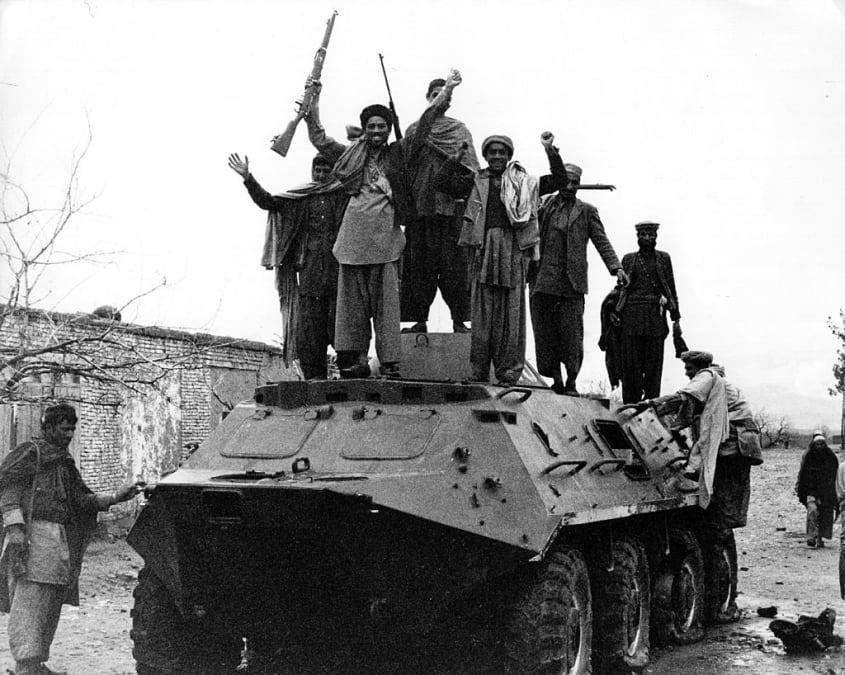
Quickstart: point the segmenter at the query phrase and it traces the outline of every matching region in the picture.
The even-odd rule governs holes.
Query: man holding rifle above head
[[[360,117],[365,136],[346,146],[326,135],[319,118],[318,107],[314,106],[306,119],[311,142],[320,153],[334,163],[333,177],[340,182],[349,199],[333,250],[339,266],[335,347],[338,353],[338,365],[343,377],[367,377],[369,369],[362,361],[368,350],[371,334],[370,319],[375,330],[376,351],[384,375],[398,378],[400,354],[399,259],[406,243],[402,228],[414,215],[414,201],[406,179],[407,168],[413,164],[436,118],[448,108],[452,91],[461,81],[459,71],[452,70],[442,89],[418,121],[417,131],[413,136],[389,144],[388,137],[394,122],[391,110],[380,104],[369,105],[362,110]],[[319,97],[319,82],[316,89],[315,102]]]

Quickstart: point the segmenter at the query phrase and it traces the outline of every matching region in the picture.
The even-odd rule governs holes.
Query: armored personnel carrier
[[[421,661],[439,650],[444,634],[470,636],[452,657],[479,656],[474,666],[450,666],[460,671],[560,673],[627,672],[647,664],[650,642],[698,640],[704,625],[730,613],[736,593],[736,553],[733,539],[717,541],[704,528],[697,495],[678,491],[674,479],[687,451],[685,439],[648,411],[633,417],[615,415],[604,398],[557,396],[529,368],[517,387],[468,382],[468,335],[404,335],[403,380],[370,379],[278,382],[258,387],[253,400],[237,406],[178,470],[159,481],[128,537],[145,562],[136,587],[132,634],[138,673],[282,672],[372,672],[386,658],[391,672],[443,671]],[[418,645],[417,656],[396,657],[410,641]]]

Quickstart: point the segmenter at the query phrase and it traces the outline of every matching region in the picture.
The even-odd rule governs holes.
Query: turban
[[[688,362],[694,365],[706,368],[712,364],[713,356],[711,353],[704,351],[699,351],[692,350],[683,352],[680,356],[681,360],[686,363]]]
[[[432,91],[436,88],[441,88],[445,86],[446,82],[443,78],[436,78],[431,81],[428,86],[426,97],[427,99],[431,95]]]
[[[571,175],[575,177],[580,181],[582,173],[582,168],[574,164],[567,163],[564,166],[567,174]]]
[[[390,109],[383,105],[379,104],[374,104],[368,106],[363,109],[360,115],[360,120],[362,127],[366,127],[368,119],[377,116],[382,118],[388,123],[388,130],[392,129],[393,119]]]
[[[510,137],[503,135],[493,135],[486,137],[482,144],[482,156],[486,156],[487,148],[493,143],[500,143],[506,146],[512,156],[514,152],[514,144]]]
[[[824,434],[821,430],[817,430],[813,432],[812,441],[813,442],[817,442],[815,441],[819,440],[823,442],[827,442]]]
[[[645,230],[650,230],[655,231],[660,227],[659,223],[651,221],[643,221],[635,224],[635,228],[637,232]]]

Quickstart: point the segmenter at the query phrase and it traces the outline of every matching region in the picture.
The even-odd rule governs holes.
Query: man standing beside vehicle
[[[43,437],[23,443],[10,452],[0,465],[0,505],[4,527],[0,561],[0,611],[9,612],[8,633],[11,654],[16,663],[15,675],[49,675],[53,672],[46,665],[63,604],[79,605],[78,583],[83,555],[95,527],[97,513],[134,497],[144,487],[142,482],[128,483],[113,493],[94,494],[85,484],[68,449],[76,428],[77,417],[73,407],[65,402],[45,408],[42,424]]]

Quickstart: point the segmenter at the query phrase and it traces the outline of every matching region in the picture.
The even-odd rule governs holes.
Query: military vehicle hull
[[[601,398],[559,396],[539,384],[508,387],[440,379],[283,382],[257,388],[254,400],[237,406],[183,466],[157,484],[128,539],[145,560],[133,614],[133,639],[140,672],[230,671],[239,663],[242,636],[251,641],[242,663],[267,672],[300,671],[316,657],[321,671],[332,670],[324,656],[329,643],[384,645],[387,634],[423,636],[461,614],[464,624],[483,618],[493,670],[572,672],[642,666],[647,662],[650,638],[683,642],[700,638],[702,622],[728,610],[735,593],[735,550],[731,541],[716,542],[704,526],[697,494],[678,491],[676,474],[686,455],[685,438],[670,432],[651,412],[620,419]],[[432,336],[412,348],[433,351],[466,336]],[[432,355],[416,353],[407,361],[419,364]]]

